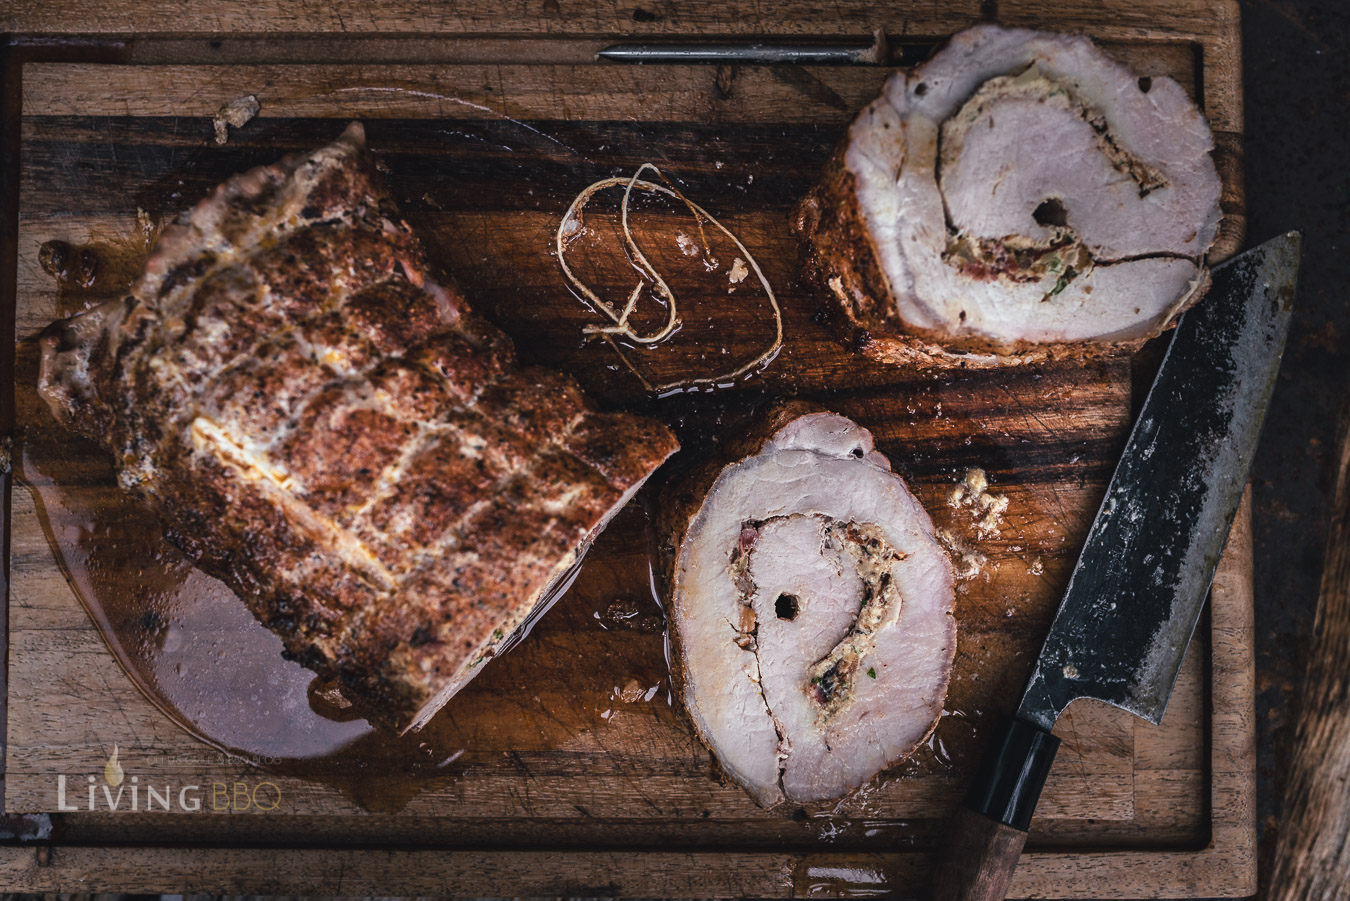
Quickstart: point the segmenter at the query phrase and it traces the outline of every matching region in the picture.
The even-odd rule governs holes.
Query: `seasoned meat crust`
[[[286,654],[342,686],[369,718],[399,730],[422,725],[517,630],[613,514],[678,446],[667,427],[639,416],[597,412],[570,377],[546,369],[517,367],[510,338],[469,311],[462,295],[430,270],[419,240],[395,215],[374,168],[360,124],[352,124],[333,145],[234,177],[163,234],[131,296],[53,325],[43,336],[40,391],[59,420],[112,450],[121,485],[144,496],[159,510],[171,541],[241,593],[259,619],[283,639]]]

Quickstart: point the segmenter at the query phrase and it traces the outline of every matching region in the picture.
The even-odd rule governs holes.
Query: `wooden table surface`
[[[9,260],[0,301],[15,324],[14,415],[19,482],[10,490],[6,812],[54,812],[58,778],[100,774],[114,743],[126,773],[172,785],[276,781],[285,805],[267,814],[58,813],[50,839],[0,847],[0,882],[15,889],[367,894],[659,894],[671,896],[906,893],[917,890],[991,718],[1012,708],[1125,437],[1135,389],[1131,360],[933,375],[871,365],[852,355],[815,321],[821,300],[796,279],[796,246],[786,219],[856,109],[876,94],[889,67],[627,67],[593,63],[596,48],[635,35],[889,35],[894,64],[920,58],[948,33],[979,20],[1086,31],[1145,75],[1173,75],[1201,102],[1215,132],[1225,191],[1220,256],[1243,239],[1236,7],[1191,3],[831,6],[723,4],[692,12],[670,5],[588,7],[551,0],[510,10],[475,2],[402,15],[396,6],[335,3],[297,19],[280,5],[216,3],[206,18],[178,24],[175,6],[18,3],[0,14],[0,31],[78,35],[79,40],[11,49],[5,71]],[[811,396],[867,425],[938,521],[985,557],[980,573],[960,584],[958,656],[949,710],[930,747],[834,808],[764,811],[719,778],[679,711],[669,704],[659,611],[649,593],[642,511],[627,510],[598,543],[574,587],[521,646],[493,665],[447,708],[467,752],[452,774],[392,800],[361,792],[362,779],[329,784],[258,770],[191,737],[143,697],[106,650],[61,566],[79,544],[91,560],[121,559],[103,536],[81,536],[80,504],[111,505],[111,469],[95,450],[52,433],[33,394],[31,336],[53,319],[120,294],[133,274],[146,223],[164,222],[231,173],[331,139],[350,118],[361,118],[405,213],[476,305],[514,337],[524,358],[571,371],[602,404],[637,408],[671,421],[691,456],[733,434],[753,404],[784,393]],[[1075,705],[1056,729],[1065,740],[1013,889],[1018,897],[1244,895],[1253,887],[1251,576],[1244,508],[1165,722],[1156,728],[1089,701]],[[604,345],[581,336],[596,315],[566,292],[549,240],[569,200],[589,182],[653,160],[754,252],[784,306],[785,349],[766,371],[719,393],[651,399]],[[638,362],[656,373],[752,355],[764,327],[762,300],[704,293],[694,299],[707,327]],[[949,490],[976,465],[1011,502],[998,534],[981,538],[967,512],[946,505]],[[90,289],[61,288],[38,264],[38,247],[54,238],[94,251],[103,265]],[[262,102],[259,117],[215,145],[210,121],[222,105],[251,92]],[[617,600],[636,606],[656,627],[605,629],[604,615]],[[679,211],[650,209],[641,228],[654,240],[675,230]],[[629,683],[643,688],[641,701],[622,700]],[[623,292],[614,266],[598,276]]]

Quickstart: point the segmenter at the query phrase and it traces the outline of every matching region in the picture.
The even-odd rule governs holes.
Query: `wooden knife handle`
[[[935,872],[932,901],[1003,901],[1027,837],[1027,833],[962,806],[954,815],[949,847]]]
[[[1050,733],[1024,720],[1012,719],[1000,742],[994,745],[973,780],[965,802],[953,817],[951,842],[935,868],[932,892],[932,901],[1003,901],[1025,842],[1033,813],[1060,742]]]

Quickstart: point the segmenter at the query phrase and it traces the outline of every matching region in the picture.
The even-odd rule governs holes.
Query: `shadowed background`
[[[1335,472],[1335,441],[1350,385],[1345,339],[1350,336],[1350,256],[1350,114],[1350,61],[1346,56],[1350,9],[1340,0],[1246,0],[1242,3],[1246,116],[1248,244],[1256,244],[1292,227],[1304,232],[1304,259],[1290,340],[1253,473],[1257,673],[1258,809],[1261,849],[1260,877],[1264,886],[1280,823],[1280,811],[1318,593]]]

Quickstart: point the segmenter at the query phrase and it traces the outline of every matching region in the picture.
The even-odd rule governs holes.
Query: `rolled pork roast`
[[[430,266],[419,239],[398,216],[377,172],[358,122],[332,145],[233,177],[162,235],[131,295],[55,324],[43,335],[39,390],[59,421],[111,451],[120,484],[157,508],[169,538],[202,566],[235,588],[262,623],[281,636],[286,654],[339,686],[369,720],[402,731],[422,725],[479,671],[543,605],[601,528],[678,445],[669,428],[641,416],[596,411],[571,377],[547,369],[517,366],[511,339],[471,311],[462,294]]]
[[[829,297],[844,335],[864,354],[889,362],[990,365],[1133,348],[1170,326],[1207,286],[1206,257],[1220,221],[1220,183],[1210,154],[1214,141],[1203,116],[1174,79],[1141,77],[1105,54],[1086,37],[983,25],[959,33],[928,62],[888,79],[881,96],[862,110],[829,163],[822,181],[800,203],[793,223],[803,239],[807,270]]]
[[[929,516],[874,446],[869,432],[846,418],[795,400],[776,407],[731,453],[731,462],[714,462],[668,490],[663,512],[669,536],[664,563],[674,680],[689,719],[728,775],[762,805],[823,801],[843,796],[919,746],[933,730],[941,714],[955,651],[954,578],[951,563],[936,539]]]

